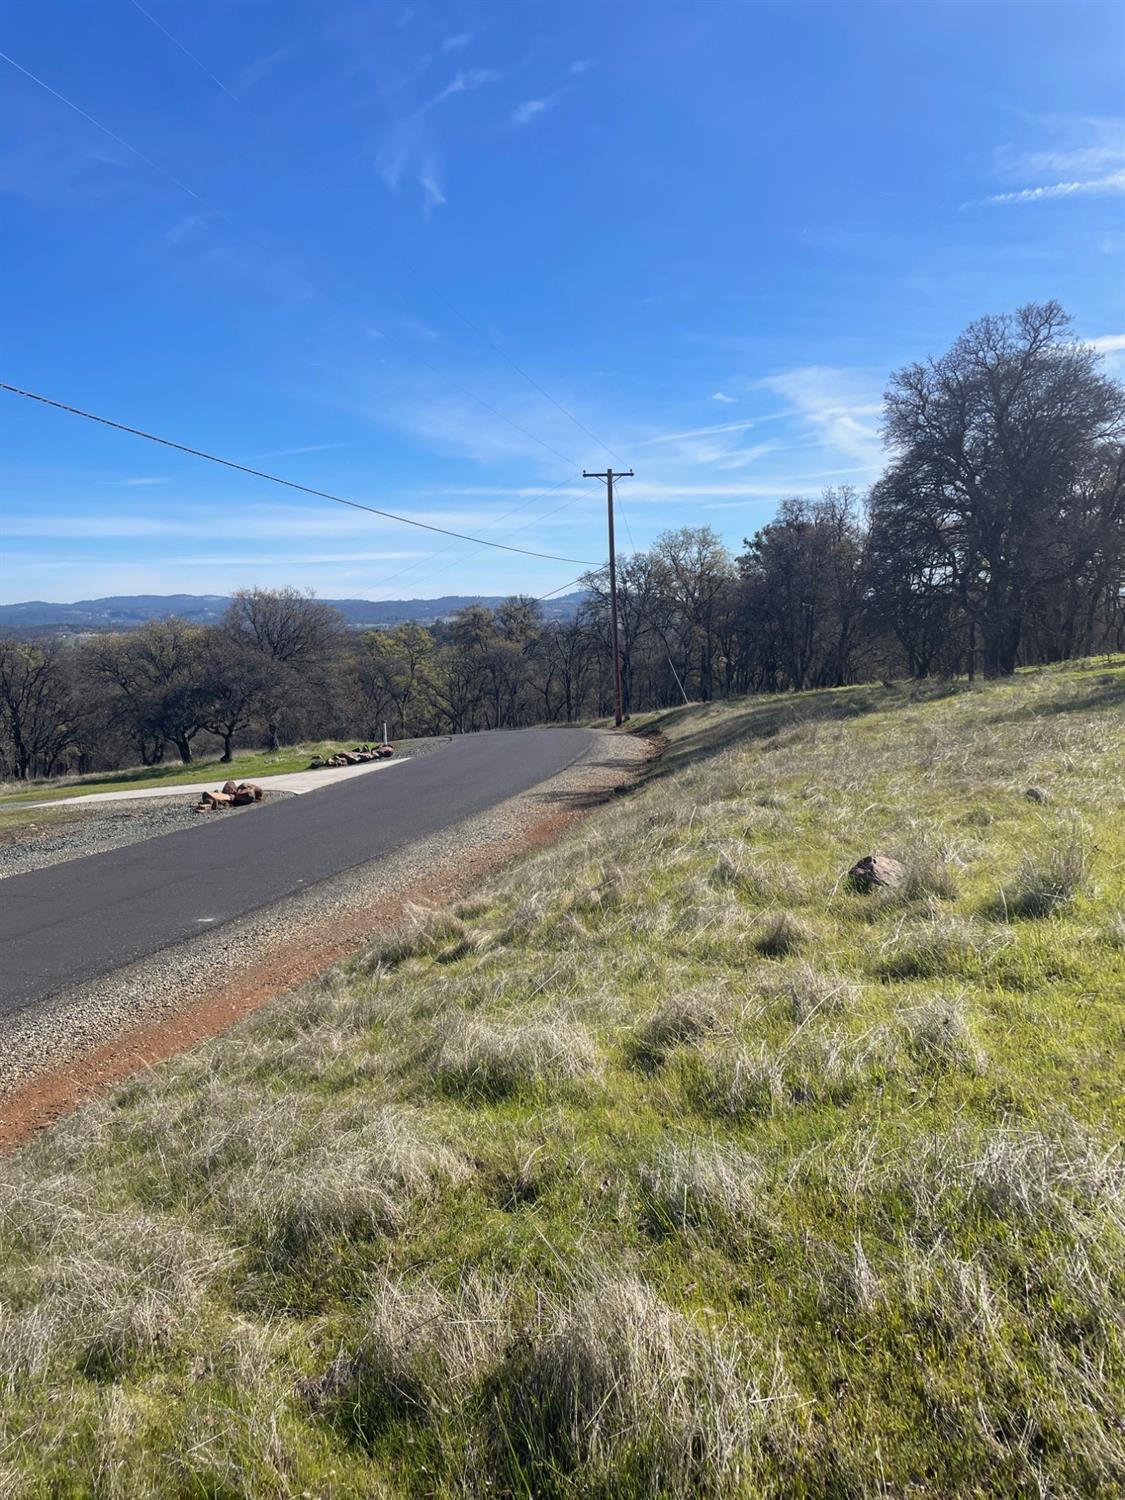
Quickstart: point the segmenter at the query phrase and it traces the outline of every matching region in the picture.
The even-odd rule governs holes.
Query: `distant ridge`
[[[218,623],[231,601],[229,596],[176,594],[160,595],[111,596],[68,603],[36,601],[0,605],[0,632],[56,631],[66,633],[133,628],[151,619],[177,615],[200,625]],[[354,628],[389,628],[408,621],[430,625],[470,606],[496,607],[506,596],[451,596],[430,599],[375,601],[359,599],[327,599]],[[546,618],[571,619],[586,595],[579,591],[543,602],[542,609]]]

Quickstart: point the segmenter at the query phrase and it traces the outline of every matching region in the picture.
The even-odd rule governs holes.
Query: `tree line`
[[[1052,301],[972,323],[944,356],[898,370],[886,391],[884,420],[889,466],[865,496],[839,486],[814,499],[792,498],[734,554],[709,527],[681,527],[618,563],[622,672],[627,712],[747,692],[778,692],[905,676],[1006,675],[1018,666],[1125,649],[1125,389],[1104,374],[1097,351],[1073,340],[1067,315]],[[0,775],[20,778],[219,753],[230,760],[236,745],[277,746],[304,738],[373,737],[385,719],[399,738],[603,716],[613,708],[607,571],[585,577],[586,598],[572,620],[545,621],[534,599],[516,596],[494,609],[473,606],[438,624],[356,634],[332,607],[294,589],[241,591],[219,626],[195,628],[178,619],[154,620],[132,631],[68,643],[54,638],[0,640]]]

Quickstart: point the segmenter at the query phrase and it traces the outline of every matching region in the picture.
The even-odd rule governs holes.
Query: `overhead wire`
[[[249,111],[243,101],[231,90],[197,57],[186,46],[137,0],[131,0],[133,7],[182,52],[195,66],[201,72],[225,94],[243,109]]]
[[[440,292],[436,294],[451,313],[488,343],[504,361],[598,446],[620,462],[624,462],[613,449],[595,434],[508,354],[496,340],[466,315],[454,306]]]
[[[0,59],[58,100],[109,138],[132,154],[150,168],[168,180],[196,201],[202,203],[206,201],[200,195],[165,168],[158,164],[121,136],[98,120],[71,100],[1,50]]]
[[[401,522],[448,535],[455,540],[469,540],[483,549],[489,547],[535,556],[555,559],[555,555],[535,552],[530,549],[507,547],[500,543],[470,537],[447,528],[437,527],[357,502],[255,470],[250,468],[128,426],[0,382],[0,388],[44,403],[86,418],[227,466],[339,503],[370,511]],[[0,58],[147,165],[197,201],[204,202],[201,196],[122,137],[1,50]],[[617,459],[617,454],[520,365],[492,338],[474,322],[442,296],[442,300],[450,311],[480,337],[486,340],[497,354],[531,386],[588,437]],[[158,30],[220,89],[243,108],[247,108],[237,96],[171,32],[137,0],[131,0],[134,8]],[[521,434],[569,464],[576,462],[458,382],[453,385],[474,402]],[[420,356],[422,362],[446,381],[449,377],[429,361]],[[400,576],[423,564],[419,563],[399,571],[392,578]],[[632,542],[632,535],[627,516],[622,513]],[[560,507],[546,515],[555,515]]]
[[[430,554],[409,564],[390,575],[369,585],[373,589],[379,589],[416,568],[420,567],[453,549],[455,543],[449,543]],[[504,513],[496,519],[494,525],[499,525],[502,521],[524,509],[535,500],[544,495],[552,493],[573,482],[576,476],[568,476],[548,489],[540,491]]]
[[[347,498],[270,473],[88,411],[1,381],[1,390],[104,426],[272,483],[347,507],[371,513],[390,520],[485,547],[556,561],[583,563],[583,560],[516,547],[459,532]]]
[[[591,494],[596,493],[596,487],[578,493],[553,510],[534,518],[523,525],[505,533],[507,537],[518,535],[523,531],[557,514]],[[439,576],[460,562],[467,562],[477,554],[474,552],[453,561],[445,566],[423,576],[420,582],[425,583],[430,579]]]

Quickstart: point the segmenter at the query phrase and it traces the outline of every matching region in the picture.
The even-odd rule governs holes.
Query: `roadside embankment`
[[[391,858],[353,868],[327,882],[155,954],[13,1017],[0,1034],[0,1147],[13,1144],[83,1100],[142,1067],[182,1051],[328,967],[401,918],[407,906],[453,902],[515,857],[547,842],[566,825],[632,779],[650,752],[644,741],[628,735],[599,733],[591,750],[562,773],[481,814],[396,852]],[[145,804],[154,820],[169,810],[162,805]],[[253,807],[223,816],[254,816]]]

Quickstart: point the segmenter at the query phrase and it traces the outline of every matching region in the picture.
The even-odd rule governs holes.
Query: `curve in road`
[[[237,819],[214,822],[0,881],[0,1018],[12,1015],[72,985],[88,981],[371,860],[385,857],[403,846],[480,813],[562,771],[584,753],[594,738],[586,731],[569,729],[492,732],[456,738],[448,747],[400,766],[393,776],[374,776],[341,782],[304,797],[264,805]]]

